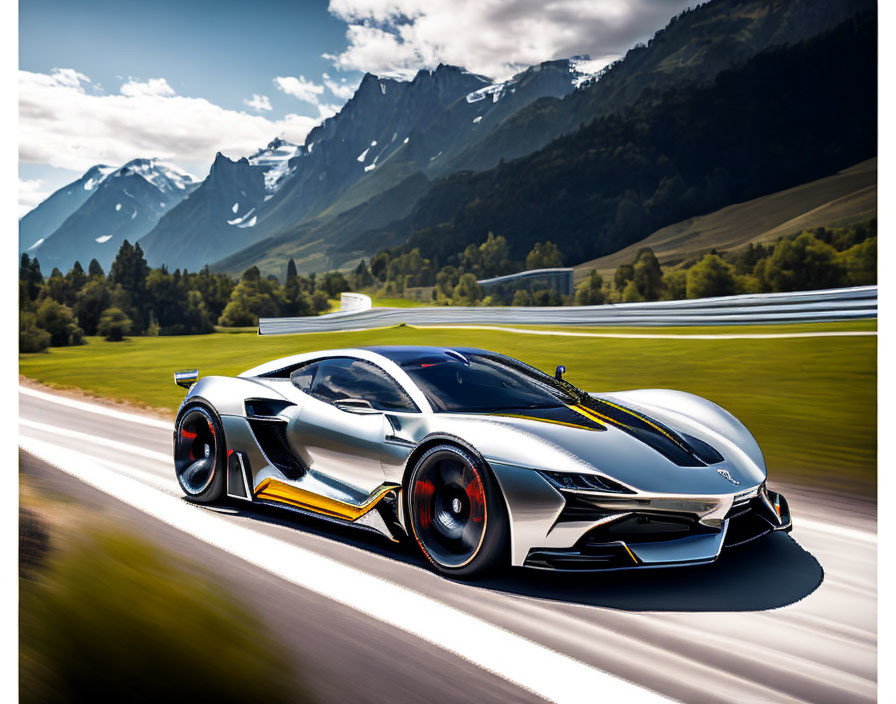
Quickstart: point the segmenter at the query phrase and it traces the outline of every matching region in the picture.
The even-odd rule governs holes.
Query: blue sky
[[[217,150],[235,158],[252,153],[278,135],[300,143],[313,126],[342,108],[365,71],[404,79],[444,61],[501,80],[531,63],[589,53],[596,69],[622,55],[637,41],[644,41],[689,3],[681,0],[552,0],[359,0],[234,2],[230,0],[25,0],[20,3],[19,130],[19,215],[97,162],[118,166],[133,158],[158,156],[204,178]]]
[[[328,13],[326,2],[285,2],[274,0],[233,1],[221,0],[157,0],[149,1],[122,0],[27,0],[20,5],[20,68],[45,73],[56,67],[72,67],[108,89],[119,87],[122,79],[164,77],[178,94],[203,96],[227,108],[244,109],[243,101],[249,93],[269,94],[275,113],[300,112],[316,117],[317,111],[310,106],[298,104],[287,95],[272,93],[272,76],[305,75],[320,82],[322,72],[337,73],[322,54],[342,51],[346,44],[346,23]],[[339,74],[360,79],[361,73],[352,71]]]

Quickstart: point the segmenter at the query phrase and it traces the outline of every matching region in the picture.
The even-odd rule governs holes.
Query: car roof
[[[399,367],[403,364],[411,364],[422,359],[443,355],[452,356],[480,353],[497,354],[486,350],[464,347],[448,347],[397,345],[393,346],[373,346],[358,348],[347,348],[323,350],[302,353],[272,360],[242,372],[239,376],[250,377],[266,375],[292,365],[300,364],[329,357],[358,357],[369,361],[384,360]]]
[[[425,358],[440,355],[450,355],[451,352],[463,354],[497,354],[483,349],[466,347],[423,346],[403,345],[394,345],[390,346],[370,346],[363,348],[398,364],[413,363]]]

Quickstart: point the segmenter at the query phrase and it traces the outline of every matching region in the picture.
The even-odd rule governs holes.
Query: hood
[[[464,415],[440,414],[448,431],[468,440],[491,462],[549,470],[603,474],[641,492],[721,495],[735,493],[754,486],[765,479],[764,464],[756,462],[749,451],[697,418],[681,424],[671,423],[669,416],[659,419],[612,397],[620,417],[631,410],[635,413],[630,422],[587,409],[568,409],[564,413],[550,408],[549,412],[533,411],[516,414]],[[693,452],[704,442],[717,452],[719,456],[709,456],[705,447],[692,454],[677,446],[680,441]],[[695,456],[701,454],[710,461],[702,460]],[[496,426],[503,428],[506,432],[496,432]],[[729,480],[719,469],[731,476]]]

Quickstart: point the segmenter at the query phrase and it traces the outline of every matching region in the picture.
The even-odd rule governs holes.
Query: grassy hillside
[[[378,344],[472,345],[503,352],[549,370],[559,363],[566,364],[570,381],[588,390],[616,390],[647,387],[677,388],[704,396],[735,413],[758,438],[773,477],[868,494],[874,493],[876,458],[876,366],[877,340],[875,336],[713,340],[591,338],[528,335],[503,331],[396,327],[372,331],[264,337],[249,333],[182,337],[136,338],[123,343],[109,343],[90,337],[86,346],[54,349],[48,353],[20,355],[20,373],[51,386],[80,389],[92,394],[168,409],[173,413],[184,393],[172,384],[172,370],[197,365],[202,375],[234,374],[269,359],[310,350]],[[874,330],[877,322],[748,328],[748,332],[772,332],[840,330]],[[724,334],[736,333],[741,329],[725,327]],[[658,333],[659,329],[628,331]]]
[[[824,226],[832,227],[861,222],[877,216],[877,158],[872,158],[828,177],[745,202],[732,205],[708,214],[688,219],[660,229],[642,240],[611,254],[575,266],[577,279],[584,278],[593,268],[611,276],[619,265],[632,262],[641,248],[650,246],[663,266],[673,266],[689,258],[715,249],[721,251],[735,250],[750,243],[766,242],[810,228]]]

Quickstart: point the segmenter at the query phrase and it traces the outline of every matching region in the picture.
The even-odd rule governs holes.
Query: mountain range
[[[487,221],[488,203],[475,198],[486,191],[473,173],[509,172],[532,167],[524,158],[547,149],[572,160],[570,153],[555,147],[597,121],[674,88],[711,85],[718,75],[772,48],[790,45],[825,31],[874,4],[868,0],[714,0],[676,17],[645,45],[636,46],[619,61],[595,75],[586,72],[587,57],[544,62],[499,83],[451,65],[421,71],[409,82],[366,74],[354,95],[337,114],[314,128],[301,146],[277,139],[248,158],[232,160],[219,153],[201,185],[181,172],[162,192],[173,170],[153,160],[136,160],[117,170],[99,165],[48,198],[20,221],[20,250],[38,257],[42,265],[67,269],[77,258],[84,264],[94,256],[106,267],[123,239],[139,240],[150,265],[195,270],[203,266],[236,273],[254,264],[267,273],[282,274],[290,257],[302,272],[350,266],[384,248],[400,245],[416,230],[451,221],[457,229],[459,210],[473,203]],[[535,203],[521,202],[514,207],[521,218]],[[603,252],[583,247],[582,255],[595,256]],[[588,150],[588,140],[578,140],[576,148]]]
[[[28,239],[38,237],[26,250],[47,268],[55,266],[66,272],[77,259],[85,264],[95,258],[104,268],[108,268],[125,239],[134,242],[150,231],[158,222],[160,217],[188,197],[198,184],[194,177],[175,166],[153,159],[138,158],[117,169],[101,166],[94,167],[78,180],[60,189],[22,219],[22,223],[28,220]],[[60,224],[53,230],[39,229],[45,222],[50,226],[60,220]],[[20,223],[20,241],[25,228]]]

